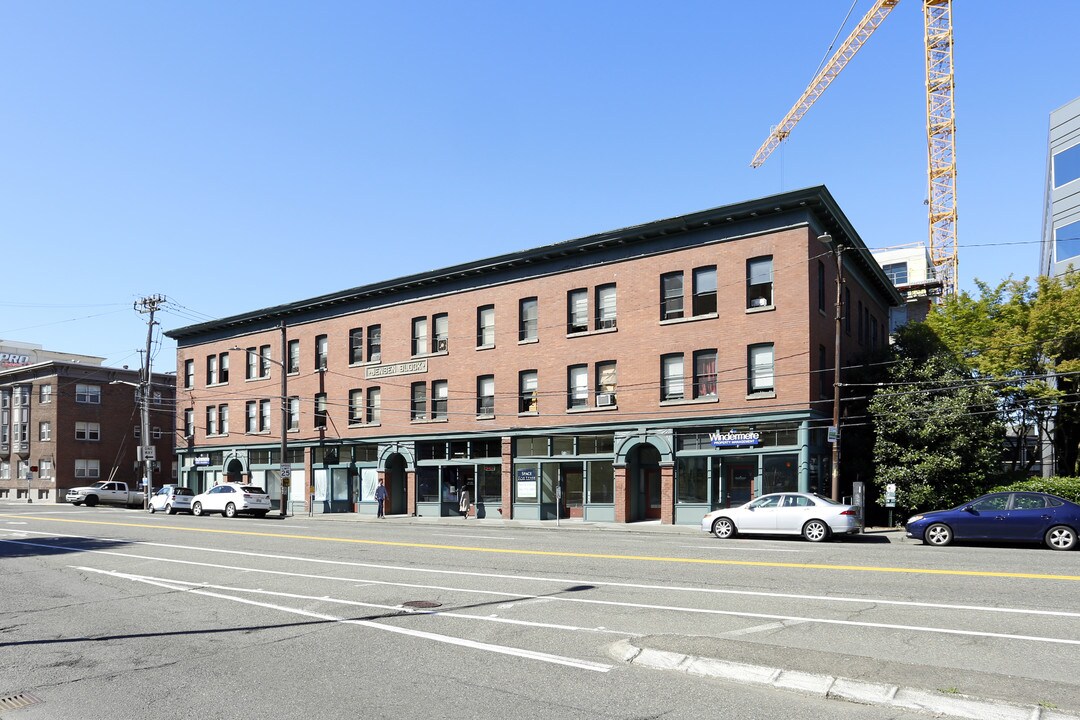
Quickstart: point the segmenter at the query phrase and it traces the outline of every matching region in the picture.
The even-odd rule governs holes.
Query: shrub
[[[994,488],[989,492],[1027,491],[1048,493],[1080,504],[1080,477],[1051,477],[1049,478],[1030,478]]]

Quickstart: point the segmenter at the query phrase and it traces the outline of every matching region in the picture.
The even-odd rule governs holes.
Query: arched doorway
[[[661,472],[660,468],[661,454],[657,448],[647,443],[640,443],[631,450],[627,457],[630,503],[630,521],[661,518]]]
[[[406,459],[399,453],[395,453],[386,458],[385,465],[385,482],[388,492],[388,504],[385,511],[391,515],[407,514],[407,492],[406,481],[407,477],[406,466]]]
[[[244,469],[243,464],[238,458],[232,458],[225,467],[225,481],[231,483],[240,483],[244,481]]]

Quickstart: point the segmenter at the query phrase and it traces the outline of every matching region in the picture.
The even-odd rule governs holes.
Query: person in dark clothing
[[[374,496],[378,504],[377,515],[378,518],[385,518],[384,505],[385,507],[385,501],[388,495],[388,492],[384,485],[384,481],[380,479],[377,487],[375,491]]]

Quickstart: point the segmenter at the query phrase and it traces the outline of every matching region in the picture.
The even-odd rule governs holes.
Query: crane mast
[[[946,296],[956,292],[958,262],[956,236],[956,160],[955,155],[954,80],[952,50],[951,0],[923,0],[924,34],[926,53],[926,102],[928,162],[929,250],[932,264]],[[801,119],[898,3],[900,0],[875,0],[873,7],[860,21],[757,151],[751,163],[754,168],[761,166]]]

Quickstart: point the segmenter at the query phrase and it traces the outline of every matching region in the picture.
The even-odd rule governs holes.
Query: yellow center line
[[[368,545],[499,554],[589,559],[601,559],[726,566],[769,567],[778,568],[859,571],[866,572],[1003,578],[1080,581],[1080,575],[1063,575],[1013,572],[847,565],[693,558],[557,551],[493,548],[425,543],[373,540],[294,534],[173,526],[167,525],[11,515],[4,515],[0,517],[51,522],[136,528],[166,529],[189,532]]]

